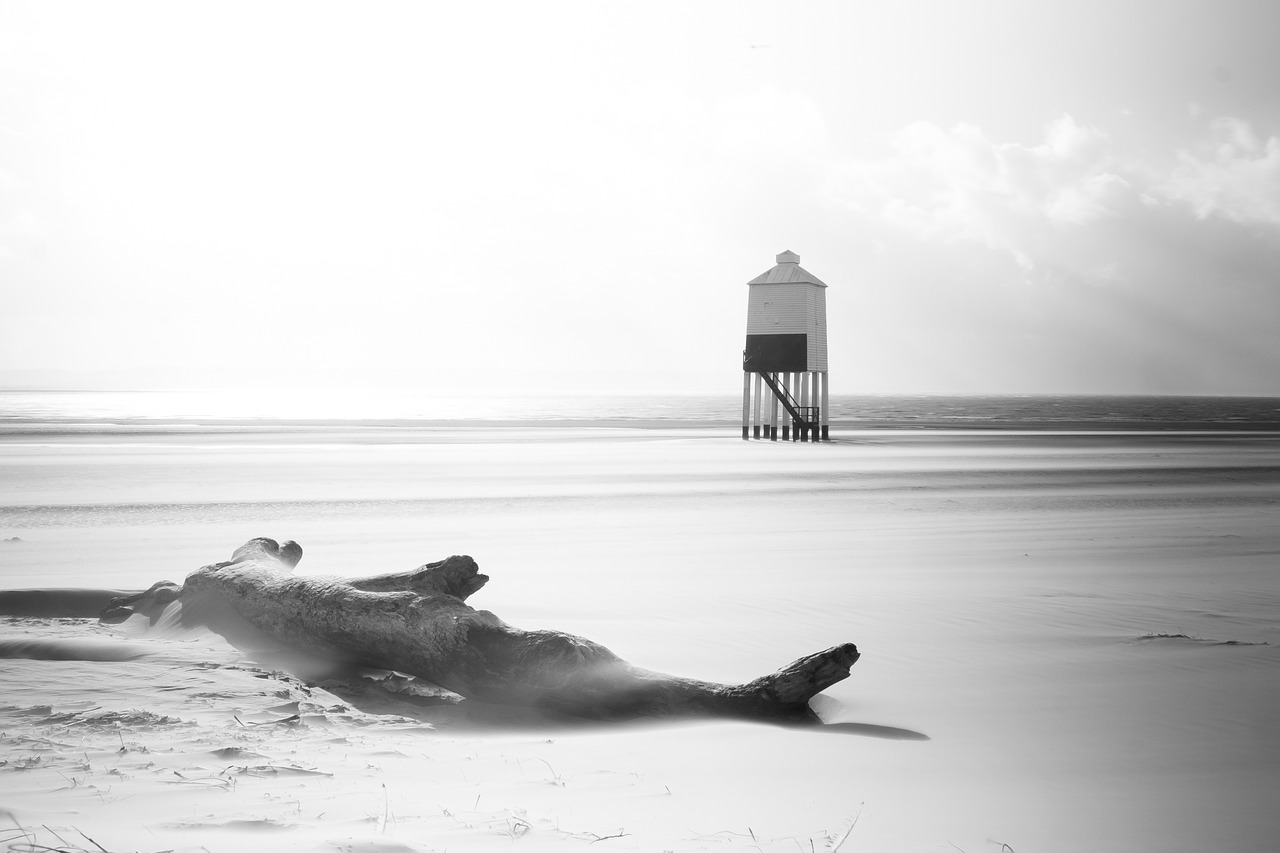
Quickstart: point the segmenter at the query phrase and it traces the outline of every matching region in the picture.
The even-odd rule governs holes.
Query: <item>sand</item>
[[[471,601],[522,627],[563,629],[595,639],[640,666],[717,681],[745,681],[817,649],[852,640],[864,653],[849,679],[828,690],[819,709],[833,727],[815,732],[716,720],[568,726],[517,716],[463,714],[366,682],[307,682],[239,653],[215,636],[106,628],[86,619],[3,618],[0,641],[22,656],[0,660],[0,849],[169,850],[442,850],[1083,851],[1271,851],[1280,828],[1280,436],[1176,433],[846,432],[828,446],[739,441],[732,433],[690,429],[380,429],[340,427],[28,431],[0,436],[0,588],[142,588],[224,557],[251,536],[297,539],[306,550],[300,573],[361,575],[408,568],[455,553],[472,554],[493,580]]]

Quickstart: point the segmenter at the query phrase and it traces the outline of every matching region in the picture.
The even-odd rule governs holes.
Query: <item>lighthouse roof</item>
[[[788,283],[805,284],[812,284],[822,287],[828,286],[811,273],[799,266],[799,254],[786,250],[776,256],[776,266],[748,282],[749,285],[762,284],[784,284]]]

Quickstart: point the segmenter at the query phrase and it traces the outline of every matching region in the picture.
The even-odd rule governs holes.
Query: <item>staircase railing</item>
[[[798,426],[809,428],[817,427],[820,414],[820,407],[801,406],[794,398],[786,387],[777,381],[776,374],[761,373],[760,376]]]

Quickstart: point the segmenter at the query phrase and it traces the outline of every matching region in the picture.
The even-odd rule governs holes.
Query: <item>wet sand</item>
[[[598,640],[639,666],[715,681],[745,681],[813,651],[851,640],[864,656],[819,706],[832,727],[820,733],[718,721],[567,727],[512,714],[465,712],[404,693],[402,681],[306,683],[238,653],[216,637],[107,629],[90,620],[4,617],[0,638],[26,655],[0,659],[0,809],[0,839],[71,845],[112,850],[417,850],[593,847],[638,850],[900,850],[1133,851],[1271,850],[1280,828],[1280,547],[1280,436],[1271,433],[859,432],[822,446],[745,441],[713,430],[350,427],[28,431],[0,436],[0,588],[144,588],[222,558],[251,536],[297,539],[306,550],[300,573],[364,575],[409,568],[455,553],[470,553],[493,580],[471,602],[521,627],[562,629]],[[154,649],[131,660],[41,659],[38,648],[97,648]]]

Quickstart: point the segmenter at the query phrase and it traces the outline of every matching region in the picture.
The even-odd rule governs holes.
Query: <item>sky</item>
[[[111,387],[411,386],[418,390],[739,393],[748,282],[789,248],[826,284],[832,393],[1280,394],[1280,3],[1169,0],[1004,2],[667,2],[81,3],[0,1],[0,384]]]

